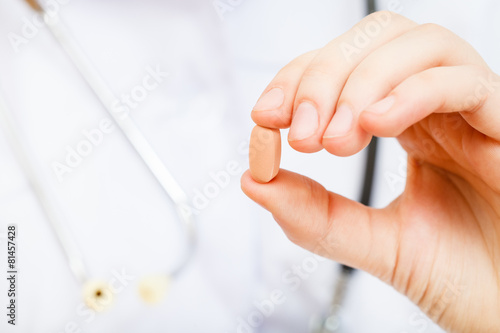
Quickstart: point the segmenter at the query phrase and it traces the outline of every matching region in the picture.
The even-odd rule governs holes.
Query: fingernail
[[[394,105],[395,101],[395,96],[391,95],[374,104],[373,104],[365,109],[366,112],[370,112],[378,114],[382,114],[388,111]]]
[[[261,97],[257,102],[252,111],[270,111],[279,108],[283,104],[285,95],[281,88],[273,88]]]
[[[316,109],[312,104],[307,102],[304,102],[300,104],[295,113],[289,133],[288,137],[289,141],[297,141],[305,139],[313,135],[316,131],[318,127],[318,122],[319,118],[318,113]]]
[[[350,107],[346,104],[341,104],[337,109],[324,135],[324,138],[331,138],[343,136],[347,134],[351,130],[353,122],[354,117],[353,112]]]

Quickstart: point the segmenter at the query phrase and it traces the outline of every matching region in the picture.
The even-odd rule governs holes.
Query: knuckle
[[[393,90],[395,84],[390,80],[386,80],[386,71],[383,66],[372,65],[380,62],[378,59],[371,59],[374,61],[364,62],[359,65],[349,77],[342,91],[342,96],[349,96],[353,97],[359,95],[360,89],[372,91],[373,87],[377,87],[377,90]]]
[[[413,84],[416,86],[431,86],[436,82],[437,74],[435,70],[426,70],[412,77]]]
[[[438,36],[440,38],[446,38],[451,36],[455,36],[451,31],[447,29],[440,25],[433,23],[424,23],[426,24],[419,25],[416,29],[420,32],[425,34],[429,34],[434,36]]]
[[[382,10],[373,13],[369,15],[364,19],[361,21],[365,23],[374,21],[379,23],[384,26],[394,24],[394,23],[411,22],[411,20],[395,12],[388,10]]]
[[[328,67],[320,64],[315,64],[311,66],[310,66],[304,71],[302,79],[305,80],[311,79],[314,80],[329,80],[335,74]]]
[[[270,85],[275,86],[282,86],[286,87],[291,85],[289,84],[295,82],[302,76],[304,70],[307,68],[317,52],[318,51],[312,51],[296,58],[279,70],[275,77]]]
[[[301,55],[295,58],[291,61],[278,72],[278,74],[289,73],[287,72],[293,71],[297,71],[304,68],[304,67],[308,65],[317,53],[319,51],[315,50]]]
[[[373,57],[370,57],[370,61],[365,61],[360,64],[351,75],[350,82],[354,80],[364,82],[369,81],[373,81],[377,79],[381,79],[386,72],[383,66],[375,66],[373,65],[381,62]]]
[[[379,10],[381,11],[377,11],[367,16],[368,19],[373,19],[378,20],[383,19],[389,17],[402,17],[402,16],[394,12],[387,10]]]

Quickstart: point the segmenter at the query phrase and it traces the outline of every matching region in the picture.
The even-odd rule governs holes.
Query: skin
[[[324,149],[335,155],[346,156],[353,155],[366,147],[372,136],[396,137],[408,154],[407,183],[404,192],[387,207],[380,209],[366,207],[329,191],[313,180],[282,169],[274,180],[266,184],[255,183],[247,170],[241,180],[242,189],[250,198],[271,212],[289,239],[300,246],[331,259],[368,272],[392,286],[415,303],[432,319],[448,332],[500,332],[500,79],[469,44],[444,28],[433,24],[419,25],[395,13],[379,12],[365,18],[352,29],[320,49],[298,57],[280,71],[262,94],[279,87],[285,95],[283,105],[268,111],[252,110],[252,119],[259,125],[272,128],[304,127],[304,118],[293,118],[300,103],[306,101],[318,109],[318,128],[308,137],[297,140],[289,137],[289,144],[299,152],[311,153]],[[350,131],[340,136],[325,135],[327,127],[338,120],[333,118],[339,105],[351,105],[354,117]],[[378,23],[381,29],[353,53],[342,52],[346,45],[355,45],[356,35]],[[379,102],[388,96],[393,96],[387,112],[372,112],[381,108]]]

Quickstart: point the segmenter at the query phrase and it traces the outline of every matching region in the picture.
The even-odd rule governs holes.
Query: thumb
[[[328,191],[320,184],[304,176],[281,169],[275,179],[266,184],[257,183],[251,177],[249,171],[245,172],[241,180],[242,189],[246,195],[272,213],[274,218],[281,227],[289,239],[301,247],[349,266],[363,270],[387,282],[391,282],[397,258],[399,229],[394,217],[394,210],[391,206],[382,210],[370,208],[341,196]]]

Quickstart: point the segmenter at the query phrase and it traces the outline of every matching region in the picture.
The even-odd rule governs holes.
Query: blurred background
[[[82,286],[73,276],[61,247],[4,134],[0,131],[0,253],[4,253],[7,224],[18,224],[18,319],[16,327],[9,326],[2,311],[1,332],[270,332],[310,332],[313,324],[328,313],[339,265],[316,257],[290,243],[269,214],[248,199],[240,190],[239,179],[248,166],[248,139],[253,126],[249,113],[263,90],[279,69],[297,56],[326,44],[358,22],[367,13],[365,0],[186,0],[182,1],[136,0],[48,0],[45,7],[56,12],[118,99],[116,107],[136,123],[189,198],[196,222],[197,245],[193,259],[172,282],[165,296],[155,305],[144,303],[137,290],[145,276],[167,273],[183,258],[186,243],[175,208],[43,23],[31,8],[21,0],[0,0],[0,95],[13,115],[21,137],[64,219],[64,223],[81,252],[91,279],[120,282],[121,287],[108,310],[96,313],[83,305]],[[338,332],[386,332],[403,333],[442,332],[420,310],[385,284],[362,272],[356,272],[347,288],[345,303],[339,312],[341,324]],[[377,2],[377,9],[391,9],[420,23],[435,22],[445,26],[472,43],[496,72],[500,72],[499,22],[500,4],[495,1],[395,0]],[[327,153],[303,154],[293,151],[287,144],[284,130],[282,168],[305,174],[323,184],[328,189],[353,199],[359,198],[365,158],[363,154],[341,159]],[[406,156],[395,140],[383,139],[377,164],[373,206],[384,207],[404,189]],[[7,304],[7,280],[0,278],[0,304]],[[0,254],[0,269],[6,273],[6,254]],[[279,302],[268,305],[279,294]]]

